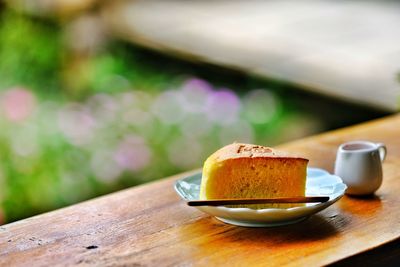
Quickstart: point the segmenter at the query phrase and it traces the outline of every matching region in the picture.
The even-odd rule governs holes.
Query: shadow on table
[[[315,215],[302,222],[291,225],[266,228],[248,228],[229,225],[209,216],[199,219],[195,222],[188,224],[180,230],[179,237],[179,242],[184,244],[185,253],[190,253],[191,257],[197,260],[200,264],[223,265],[237,262],[243,262],[243,256],[247,257],[250,265],[258,260],[265,260],[265,257],[278,260],[281,265],[290,263],[293,259],[282,254],[291,251],[303,251],[305,244],[309,244],[309,250],[303,253],[311,253],[318,248],[318,244],[320,240],[327,240],[333,237],[339,233],[340,228],[345,227],[349,223],[344,216],[335,212],[331,215],[327,214],[321,215]],[[293,257],[302,257],[301,254]],[[316,245],[315,249],[312,244]]]
[[[286,226],[265,228],[252,228],[234,227],[235,234],[226,235],[226,238],[233,242],[237,241],[256,242],[261,242],[264,244],[270,243],[274,246],[285,245],[289,243],[302,243],[327,238],[337,233],[337,228],[335,224],[320,215],[314,215],[307,220],[296,224]],[[339,221],[338,214],[334,220]]]
[[[250,244],[253,246],[258,244],[264,247],[273,247],[302,245],[306,242],[311,242],[331,237],[337,233],[339,228],[345,227],[349,222],[340,214],[336,214],[330,217],[326,217],[317,214],[302,222],[286,226],[263,228],[255,228],[239,227],[226,224],[214,218],[208,217],[201,219],[195,223],[187,226],[183,231],[182,236],[186,239],[194,239],[201,236],[202,240],[196,245],[203,245],[210,249],[211,241],[216,247],[220,244]]]

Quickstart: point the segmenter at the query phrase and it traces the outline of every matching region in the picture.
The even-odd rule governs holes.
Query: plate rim
[[[314,205],[297,207],[283,208],[272,208],[258,209],[254,209],[243,207],[239,208],[235,208],[223,206],[204,206],[206,207],[215,209],[223,211],[227,211],[235,213],[244,212],[250,212],[260,214],[265,214],[280,211],[284,211],[288,212],[295,211],[301,209],[322,209],[316,212],[318,212],[330,206],[336,202],[343,197],[347,188],[346,184],[344,183],[342,178],[334,174],[329,173],[327,170],[321,168],[313,167],[307,167],[307,173],[309,170],[316,171],[322,171],[326,175],[333,176],[340,179],[340,183],[337,184],[342,186],[341,192],[332,196],[328,194],[330,198],[329,201],[322,203],[315,203]],[[200,171],[185,177],[179,179],[174,182],[174,188],[176,192],[184,202],[190,200],[183,195],[178,189],[179,183],[194,176],[202,174],[202,171]]]

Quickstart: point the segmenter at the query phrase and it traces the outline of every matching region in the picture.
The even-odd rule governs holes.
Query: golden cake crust
[[[270,147],[263,146],[250,144],[238,143],[233,143],[222,148],[217,151],[210,156],[208,160],[214,161],[215,162],[219,162],[224,161],[229,159],[246,158],[263,158],[267,157],[276,158],[285,158],[300,159],[304,160],[308,162],[308,159],[298,155],[281,151]]]

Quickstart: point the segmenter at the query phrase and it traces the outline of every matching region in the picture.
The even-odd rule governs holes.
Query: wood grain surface
[[[359,139],[383,142],[388,146],[388,156],[383,166],[384,172],[384,181],[382,186],[372,198],[353,198],[346,196],[334,205],[303,222],[289,226],[270,228],[243,228],[225,224],[185,204],[176,194],[173,189],[174,181],[186,175],[182,174],[159,181],[125,190],[62,209],[6,225],[0,226],[0,266],[194,266],[318,266],[338,262],[345,264],[347,259],[368,263],[368,255],[375,251],[384,250],[384,254],[398,259],[400,230],[400,114],[387,118],[285,144],[279,148],[303,153],[310,158],[310,166],[324,168],[332,172],[337,146],[342,142]],[[370,258],[376,260],[376,255]]]

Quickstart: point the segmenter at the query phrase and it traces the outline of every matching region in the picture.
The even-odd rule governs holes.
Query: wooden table
[[[337,146],[343,142],[356,139],[364,139],[387,143],[389,153],[384,165],[384,183],[374,197],[365,199],[345,197],[329,208],[303,222],[294,225],[274,228],[243,228],[225,224],[193,208],[187,206],[176,194],[173,189],[173,182],[187,174],[182,174],[155,182],[122,191],[48,213],[9,224],[0,227],[0,266],[52,266],[56,265],[139,266],[277,266],[285,265],[294,266],[316,266],[337,263],[341,265],[353,265],[357,263],[367,265],[393,264],[400,259],[400,115],[395,115],[384,119],[308,138],[284,145],[279,147],[291,151],[303,151],[310,159],[310,165],[323,168],[332,171]]]

